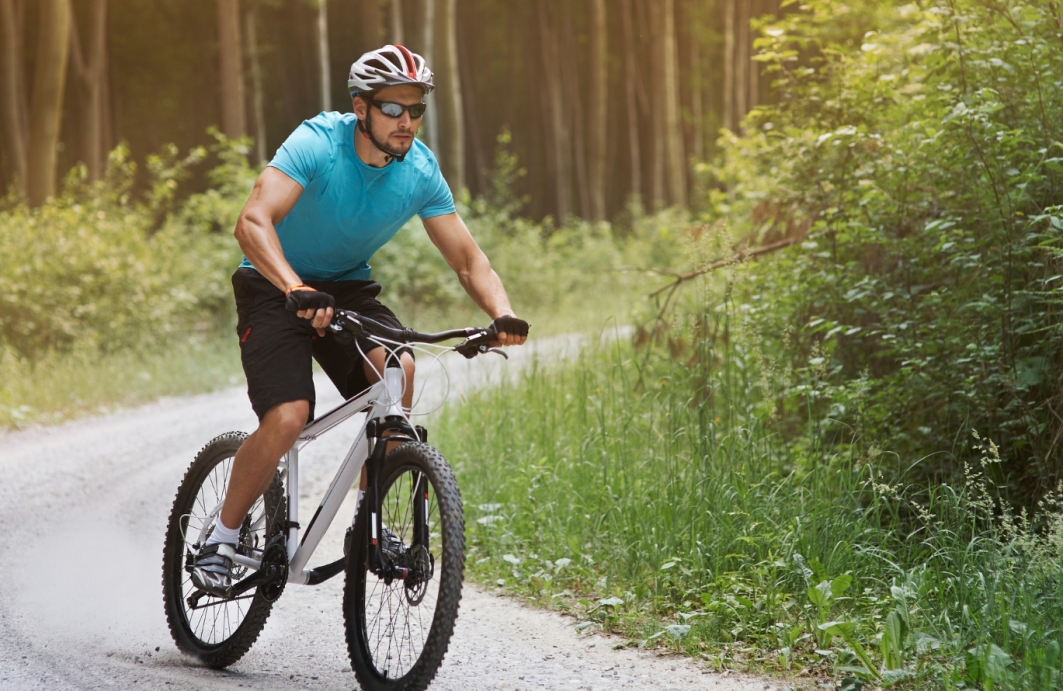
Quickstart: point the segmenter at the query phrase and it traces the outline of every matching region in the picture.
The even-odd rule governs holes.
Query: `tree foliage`
[[[143,195],[132,192],[136,168],[124,146],[112,151],[104,179],[91,184],[84,166],[76,168],[66,177],[64,193],[34,210],[10,198],[0,216],[0,254],[6,258],[0,266],[0,345],[31,361],[55,352],[110,352],[135,347],[146,348],[167,339],[182,338],[188,331],[227,323],[230,310],[228,278],[241,256],[229,233],[256,173],[247,165],[243,146],[220,138],[212,151],[216,164],[210,176],[216,184],[212,189],[175,202],[179,182],[190,175],[190,168],[207,158],[208,150],[199,148],[182,157],[173,145],[147,159],[149,186]]]
[[[972,429],[994,438],[1006,460],[1002,472],[1028,497],[1055,487],[1063,475],[1063,420],[1060,285],[1063,263],[1063,12],[1057,3],[1008,0],[961,0],[915,4],[879,4],[880,31],[869,31],[851,48],[836,38],[852,33],[851,16],[831,0],[812,0],[768,29],[758,45],[782,95],[778,106],[758,108],[747,120],[747,136],[727,139],[724,162],[707,172],[728,192],[714,193],[713,216],[730,222],[735,231],[770,240],[798,228],[809,228],[798,251],[750,268],[736,299],[750,303],[749,328],[794,376],[772,405],[796,418],[812,412],[828,417],[825,434],[876,441],[896,452],[903,468],[919,459],[919,470],[930,475],[956,472]]]

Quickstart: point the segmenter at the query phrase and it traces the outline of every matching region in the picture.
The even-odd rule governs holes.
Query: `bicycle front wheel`
[[[367,501],[359,509],[347,569],[343,603],[348,651],[360,687],[366,691],[421,691],[428,686],[440,666],[452,636],[460,599],[464,565],[464,522],[460,495],[452,471],[440,452],[423,443],[409,442],[393,450],[385,459],[380,482],[383,533],[380,537],[383,559],[392,569],[378,574],[369,568],[371,530]]]
[[[200,452],[189,468],[178,490],[169,518],[163,556],[163,587],[166,617],[174,640],[180,650],[196,657],[209,666],[219,668],[235,663],[250,649],[263,627],[278,593],[257,587],[231,600],[206,595],[195,588],[191,581],[189,569],[205,527],[209,536],[215,513],[224,499],[234,457],[248,435],[241,433],[228,433],[212,440]],[[282,482],[278,474],[264,494],[254,505],[243,521],[237,552],[261,560],[267,543],[281,534],[287,520],[286,502]],[[237,566],[233,571],[234,582],[249,574],[247,566]]]

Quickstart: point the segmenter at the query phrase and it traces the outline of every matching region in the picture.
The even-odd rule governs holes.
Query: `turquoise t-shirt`
[[[282,171],[303,187],[301,196],[288,214],[276,227],[285,258],[301,279],[322,281],[369,280],[371,270],[367,260],[382,246],[416,213],[423,219],[455,212],[453,198],[432,152],[416,139],[402,162],[394,161],[381,169],[367,165],[357,155],[354,148],[356,118],[352,113],[324,112],[304,122],[286,139],[269,165]],[[254,267],[245,257],[241,267]]]

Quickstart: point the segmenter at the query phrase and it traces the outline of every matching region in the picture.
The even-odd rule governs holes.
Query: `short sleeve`
[[[313,120],[307,120],[297,127],[282,145],[268,165],[277,168],[297,182],[305,189],[312,180],[320,173],[327,170],[330,163],[331,149],[331,141],[328,134],[321,125]]]
[[[452,194],[438,166],[433,159],[432,169],[426,181],[426,192],[422,198],[425,200],[417,214],[422,220],[455,212],[456,210]]]

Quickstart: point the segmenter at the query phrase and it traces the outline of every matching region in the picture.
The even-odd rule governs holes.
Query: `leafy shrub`
[[[1055,487],[1061,477],[1063,342],[1058,295],[1063,216],[1063,16],[1057,3],[961,0],[903,5],[880,3],[885,25],[851,48],[823,39],[849,18],[836,19],[836,3],[817,0],[786,16],[761,39],[762,58],[777,77],[782,102],[753,112],[741,137],[725,137],[726,158],[719,166],[702,168],[728,193],[715,193],[710,219],[725,219],[735,235],[770,241],[788,233],[802,240],[797,251],[750,267],[750,276],[731,285],[735,301],[750,305],[748,331],[762,341],[763,352],[785,354],[776,366],[799,374],[822,368],[818,391],[796,378],[772,405],[798,421],[812,409],[832,415],[824,433],[874,440],[894,451],[902,469],[918,457],[924,478],[947,477],[959,470],[971,428],[993,437],[1005,461],[997,470],[1021,496],[1033,498]]]
[[[253,178],[238,144],[220,140],[214,151],[221,162],[212,175],[216,186],[175,206],[175,191],[191,166],[203,160],[208,153],[200,148],[182,159],[173,146],[148,159],[149,189],[142,197],[132,193],[136,167],[123,146],[111,153],[105,180],[89,185],[83,169],[76,169],[67,177],[63,194],[35,210],[13,200],[0,215],[0,253],[5,259],[0,266],[0,345],[29,360],[76,349],[107,352],[142,346],[211,325],[215,316],[226,322],[229,311],[225,285],[241,254],[229,234]]]

